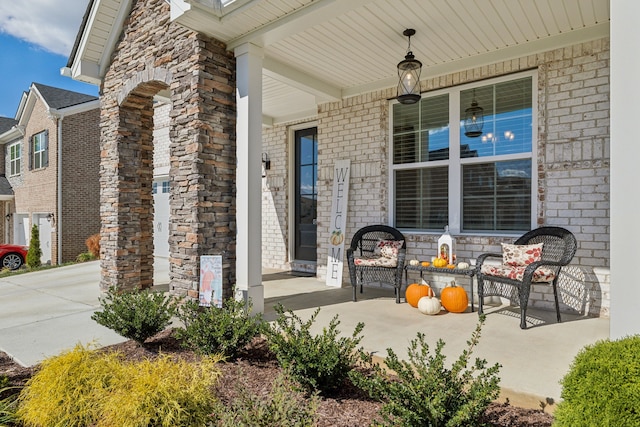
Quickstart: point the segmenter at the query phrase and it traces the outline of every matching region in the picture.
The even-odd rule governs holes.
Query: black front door
[[[294,256],[295,260],[315,262],[317,257],[316,252],[317,232],[316,219],[317,197],[317,128],[312,128],[295,131],[295,233]]]

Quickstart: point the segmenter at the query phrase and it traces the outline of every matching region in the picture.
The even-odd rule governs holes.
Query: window
[[[31,160],[30,165],[31,169],[39,169],[48,166],[48,131],[44,131],[39,133],[32,136],[31,143]]]
[[[9,168],[10,175],[8,176],[13,176],[21,174],[21,143],[17,143],[9,146],[8,150],[9,152],[10,165]]]
[[[169,181],[165,180],[166,181],[154,181],[152,184],[152,194],[165,193],[169,193],[170,189],[170,185]]]
[[[531,230],[535,209],[534,202],[535,178],[532,165],[535,140],[534,128],[535,72],[518,75],[520,76],[497,79],[472,86],[460,86],[425,96],[418,103],[409,105],[394,103],[391,109],[392,136],[391,169],[392,209],[394,226],[403,229],[441,232],[447,224],[455,232],[518,232]],[[484,110],[484,123],[482,135],[478,137],[465,137],[463,124],[465,109],[469,107],[474,98]]]

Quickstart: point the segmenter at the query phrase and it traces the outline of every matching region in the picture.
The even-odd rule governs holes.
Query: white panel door
[[[51,239],[52,231],[52,226],[51,219],[49,219],[43,214],[36,214],[39,231],[40,244],[42,253],[41,261],[43,265],[51,264],[52,258],[52,243]]]
[[[155,181],[154,184],[154,255],[161,257],[169,257],[169,245],[168,241],[169,235],[169,180]]]

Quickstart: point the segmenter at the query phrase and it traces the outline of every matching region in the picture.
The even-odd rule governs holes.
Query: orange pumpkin
[[[445,287],[442,291],[440,297],[442,305],[447,311],[454,313],[461,313],[467,310],[468,302],[468,297],[466,292],[463,288],[456,285],[453,281],[450,286]]]
[[[405,295],[406,302],[410,304],[412,307],[417,308],[418,302],[422,297],[427,296],[435,296],[435,294],[429,285],[423,284],[413,283],[408,286],[406,290]]]

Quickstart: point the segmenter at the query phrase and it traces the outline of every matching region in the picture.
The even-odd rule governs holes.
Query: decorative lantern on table
[[[446,260],[448,264],[454,264],[456,259],[455,238],[450,235],[448,226],[449,225],[445,226],[445,231],[438,240],[438,257]]]

